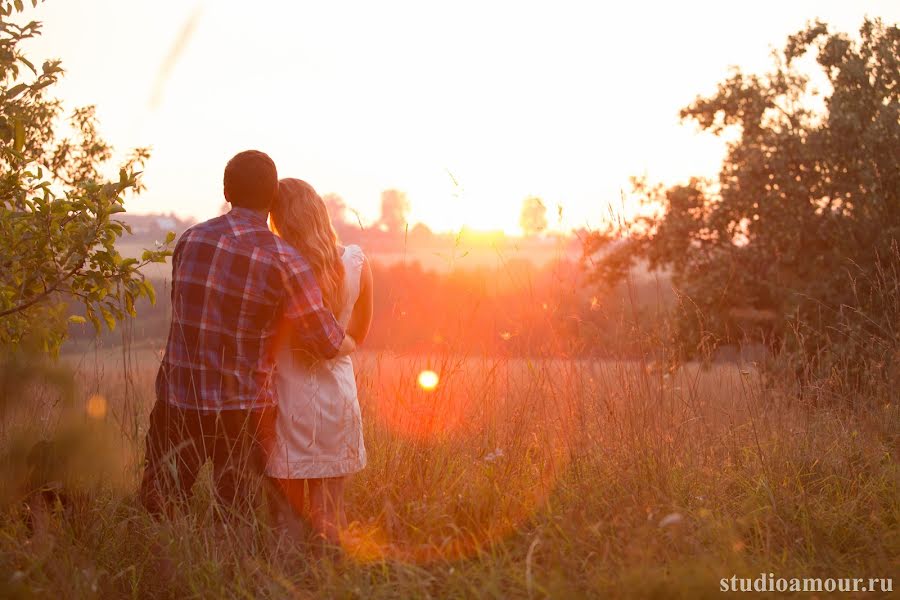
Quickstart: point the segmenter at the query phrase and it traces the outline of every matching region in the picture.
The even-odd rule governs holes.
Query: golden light
[[[425,370],[419,373],[417,381],[419,387],[426,391],[433,391],[437,386],[439,382],[439,377],[436,372],[429,370]]]
[[[528,461],[529,470],[504,481],[510,499],[494,512],[474,515],[475,521],[441,536],[438,543],[424,541],[434,538],[429,530],[432,523],[426,520],[413,523],[423,538],[397,535],[393,505],[385,502],[384,509],[363,516],[341,533],[341,544],[348,557],[361,563],[387,561],[421,565],[463,560],[480,555],[495,544],[521,531],[552,495],[560,478],[567,472],[577,418],[570,403],[544,403],[544,394],[529,395],[530,405],[516,394],[526,366],[518,365],[501,375],[495,363],[466,364],[465,377],[455,377],[444,368],[440,374],[421,368],[428,364],[383,366],[379,378],[372,378],[366,398],[373,416],[390,436],[418,451],[442,453],[446,448],[469,447],[468,458],[458,464],[467,483],[460,490],[454,477],[448,478],[432,498],[437,503],[444,494],[456,497],[460,506],[481,506],[484,489],[493,489],[500,464]],[[500,415],[536,413],[539,406],[541,415],[538,419],[525,417],[523,428],[503,428],[515,437],[527,430],[528,444],[520,445],[500,437],[487,446],[482,445],[483,433],[495,430]],[[431,380],[441,387],[441,394],[424,392],[421,379]],[[543,385],[552,386],[551,377]],[[496,401],[484,403],[486,396]]]
[[[107,401],[102,395],[94,394],[88,400],[86,406],[86,411],[89,417],[96,419],[102,419],[106,416],[107,410]]]
[[[390,508],[359,520],[342,534],[341,543],[348,556],[362,563],[386,561],[423,565],[464,560],[478,555],[510,536],[516,535],[546,503],[561,476],[566,472],[570,458],[567,450],[573,417],[567,403],[553,403],[544,418],[528,420],[530,435],[536,442],[515,450],[511,447],[485,447],[483,456],[471,456],[472,462],[463,468],[469,482],[463,490],[456,489],[454,483],[442,493],[455,492],[460,506],[479,506],[484,488],[493,486],[494,468],[498,461],[528,461],[531,466],[526,475],[505,480],[509,501],[497,512],[476,516],[476,522],[442,536],[441,543],[419,543],[396,536],[392,530]],[[449,381],[442,402],[421,401],[404,405],[403,398],[392,397],[375,412],[392,432],[403,438],[425,443],[440,452],[445,443],[455,444],[462,440],[476,448],[481,434],[492,426],[499,402],[482,414],[472,410],[472,398],[481,396],[471,389],[459,395],[459,380]],[[427,531],[428,521],[414,524],[421,530]],[[408,405],[428,406],[428,410],[415,410]],[[477,378],[472,378],[476,388],[483,390]],[[434,498],[439,502],[440,492]]]

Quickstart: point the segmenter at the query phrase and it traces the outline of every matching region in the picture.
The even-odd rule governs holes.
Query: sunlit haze
[[[518,232],[519,207],[526,196],[539,195],[549,208],[551,228],[563,229],[599,223],[633,174],[668,183],[717,172],[724,144],[678,121],[678,111],[699,93],[712,92],[733,64],[755,72],[769,67],[769,51],[817,15],[837,29],[856,33],[865,14],[894,22],[900,18],[900,3],[891,1],[697,2],[688,3],[314,2],[51,0],[30,13],[45,22],[45,35],[31,45],[38,57],[61,57],[68,72],[58,91],[70,107],[96,103],[103,134],[120,150],[147,145],[154,151],[144,177],[149,190],[128,207],[135,212],[172,212],[201,219],[216,215],[222,203],[221,174],[228,157],[245,148],[259,148],[274,157],[281,175],[307,179],[321,193],[337,193],[368,222],[378,218],[380,191],[393,187],[407,193],[411,206],[410,220],[443,232],[463,227]],[[557,205],[563,206],[562,223],[557,220]]]

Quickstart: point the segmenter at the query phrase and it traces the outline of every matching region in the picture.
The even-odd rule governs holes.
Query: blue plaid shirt
[[[330,358],[336,356],[343,340],[344,332],[330,311],[324,307],[321,291],[306,260],[288,244],[269,230],[265,217],[251,210],[234,208],[227,214],[191,227],[181,237],[173,253],[172,318],[166,349],[156,382],[157,397],[175,406],[206,411],[258,409],[275,405],[277,401],[273,375],[276,349],[283,342],[317,357]]]

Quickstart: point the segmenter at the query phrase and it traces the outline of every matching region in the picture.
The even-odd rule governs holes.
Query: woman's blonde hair
[[[298,179],[288,178],[279,180],[278,195],[271,209],[271,220],[274,231],[300,252],[311,265],[314,275],[321,289],[325,306],[338,316],[343,308],[345,291],[344,286],[345,271],[338,245],[338,239],[323,200],[310,184]]]

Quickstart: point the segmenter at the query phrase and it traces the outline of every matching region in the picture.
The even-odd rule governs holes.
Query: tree
[[[113,216],[124,211],[125,194],[140,192],[139,170],[149,155],[145,149],[136,149],[111,180],[106,177],[113,149],[99,136],[93,107],[76,109],[68,119],[73,133],[69,136],[61,134],[62,103],[48,94],[63,72],[59,61],[47,61],[38,69],[21,51],[22,42],[40,35],[40,23],[32,22],[20,26],[8,18],[24,9],[21,0],[0,2],[0,347],[15,348],[25,344],[40,351],[55,352],[66,335],[68,321],[85,321],[81,316],[69,316],[73,302],[82,304],[87,318],[99,330],[104,324],[111,329],[128,314],[135,315],[135,301],[144,295],[154,299],[154,289],[138,269],[150,262],[164,262],[170,253],[166,247],[145,251],[141,259],[121,257],[114,244],[130,229]]]
[[[818,22],[789,37],[783,50],[775,54],[773,70],[763,75],[749,75],[737,70],[709,97],[700,97],[680,114],[713,135],[733,135],[716,184],[698,179],[667,189],[637,181],[635,190],[648,203],[662,208],[660,216],[639,218],[620,229],[611,227],[588,236],[585,257],[596,257],[592,280],[607,284],[617,282],[636,260],[647,260],[651,267],[669,269],[684,305],[678,320],[678,344],[683,358],[707,346],[761,333],[813,356],[823,347],[835,350],[835,332],[846,324],[846,315],[865,310],[866,330],[884,340],[896,335],[896,324],[889,322],[899,311],[884,288],[883,268],[898,260],[897,241],[900,235],[900,36],[897,27],[866,19],[856,42]],[[817,93],[797,63],[806,52],[812,52],[831,90],[825,98]],[[867,337],[848,335],[841,339],[855,349]]]
[[[421,244],[431,242],[434,238],[434,234],[430,228],[425,224],[420,222],[415,225],[410,229],[409,234],[410,241],[411,240]]]
[[[410,210],[410,206],[405,193],[395,189],[389,189],[381,193],[381,216],[379,220],[379,226],[386,231],[390,233],[398,233],[403,231],[407,224],[407,216]]]
[[[545,230],[548,224],[546,207],[540,198],[532,196],[524,200],[522,206],[519,223],[524,235],[527,236],[534,236],[539,234]]]
[[[334,193],[327,193],[322,198],[330,217],[336,227],[340,223],[345,223],[345,214],[347,210],[346,204],[342,197]]]

